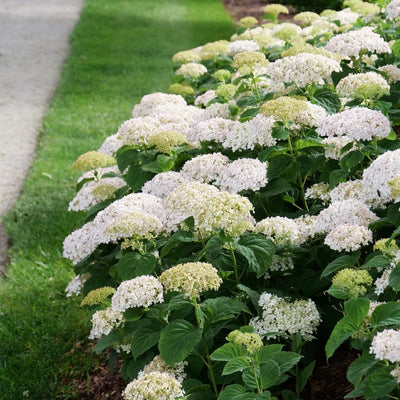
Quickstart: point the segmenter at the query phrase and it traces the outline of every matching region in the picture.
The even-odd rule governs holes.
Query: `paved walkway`
[[[68,37],[78,19],[84,0],[0,0],[0,172],[0,216],[10,209],[20,194],[23,181],[29,170],[35,153],[36,139],[45,112],[57,84],[61,68],[69,50]]]

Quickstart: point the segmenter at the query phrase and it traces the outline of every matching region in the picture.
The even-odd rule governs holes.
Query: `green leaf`
[[[266,389],[270,387],[275,384],[278,380],[281,374],[281,371],[279,367],[278,363],[272,360],[268,360],[260,366],[260,385],[262,389]]]
[[[390,275],[389,278],[389,284],[396,292],[400,291],[400,265],[397,265],[393,270]]]
[[[159,164],[161,168],[162,172],[166,172],[170,170],[174,167],[176,159],[176,157],[161,154],[157,156],[157,161]]]
[[[97,354],[99,354],[106,349],[110,347],[116,343],[122,340],[122,336],[120,331],[113,331],[106,336],[105,336],[97,342],[97,344],[93,347],[93,351]]]
[[[341,170],[349,171],[360,164],[364,158],[364,154],[358,150],[356,150],[350,152],[346,154],[341,158],[339,162],[339,166],[343,169]]]
[[[260,296],[260,293],[244,285],[240,284],[237,285],[238,289],[247,294],[253,305],[257,310],[260,308],[258,304]]]
[[[315,91],[310,102],[321,106],[327,110],[329,114],[333,114],[339,112],[341,108],[341,104],[340,99],[336,93],[336,92],[326,88],[320,88]]]
[[[139,321],[135,326],[131,340],[131,346],[132,354],[135,359],[144,353],[152,347],[158,343],[162,326],[161,324],[156,322],[144,319],[146,320]]]
[[[313,147],[326,147],[320,141],[314,138],[309,138],[305,139],[300,139],[295,142],[295,148],[299,150],[302,149]]]
[[[283,351],[285,352],[277,352],[270,355],[270,359],[276,362],[278,365],[280,369],[281,373],[287,372],[288,371],[299,362],[302,357],[301,355],[293,352]]]
[[[143,255],[137,252],[130,252],[123,255],[119,260],[117,266],[118,273],[120,277],[123,281],[132,279],[139,276],[144,275],[151,275],[155,269],[157,261],[154,255],[150,254],[145,254]]]
[[[237,396],[241,395],[246,393],[246,389],[241,385],[237,384],[233,384],[226,387],[224,389],[219,395],[217,399],[218,400],[236,400]]]
[[[338,183],[345,182],[349,175],[349,172],[341,169],[337,170],[334,170],[329,173],[329,187],[330,189],[334,188]]]
[[[277,344],[273,344],[269,345],[266,345],[254,353],[254,359],[260,364],[261,364],[270,359],[273,359],[273,357],[276,353],[280,353],[283,347],[283,345]]]
[[[348,291],[345,290],[336,286],[332,285],[326,292],[332,296],[338,299],[345,300],[349,298],[350,296],[348,292]]]
[[[271,180],[280,176],[281,176],[282,172],[289,167],[292,163],[292,159],[293,158],[288,155],[284,154],[280,154],[268,159],[268,166],[267,173],[269,180]]]
[[[159,346],[160,354],[163,359],[168,365],[172,366],[177,363],[183,361],[190,353],[200,340],[202,335],[202,331],[193,327],[190,323],[184,320],[176,320],[161,331]]]
[[[293,188],[290,183],[286,180],[282,178],[275,178],[270,181],[263,191],[263,195],[267,196],[268,197],[287,192],[288,192],[294,189]]]
[[[257,97],[253,95],[249,95],[251,96],[243,96],[236,101],[238,102],[236,102],[239,107],[246,107],[254,105],[258,104],[257,103]]]
[[[278,140],[287,140],[290,135],[290,130],[283,126],[279,125],[272,127],[272,131],[271,133],[272,137]]]
[[[315,365],[315,361],[313,361],[310,363],[300,372],[298,380],[299,382],[299,392],[302,392],[307,383],[308,380],[311,376],[313,372]]]
[[[390,265],[390,260],[385,256],[381,255],[377,254],[379,255],[375,255],[368,260],[362,267],[364,269],[374,268],[379,267],[384,267]]]
[[[339,257],[330,263],[328,265],[321,273],[321,277],[325,277],[337,272],[338,271],[344,268],[346,268],[353,267],[357,262],[357,258],[356,260],[353,256],[345,255]]]
[[[212,299],[208,299],[202,303],[201,307],[206,306],[210,307],[213,313],[212,323],[233,318],[242,312],[250,313],[250,312],[247,306],[239,300],[235,298],[226,297],[222,296],[217,298]]]
[[[393,367],[383,367],[373,371],[371,374],[366,377],[364,382],[365,388],[365,398],[369,400],[378,400],[383,398],[393,390],[397,385],[397,383],[393,376],[390,373]]]
[[[130,308],[126,310],[123,314],[125,320],[130,321],[136,321],[138,320],[143,316],[145,311],[144,310],[141,306],[140,308]]]
[[[246,122],[246,121],[251,119],[258,115],[259,109],[259,107],[253,107],[245,110],[241,115],[239,119],[240,122]]]
[[[136,148],[133,148],[129,146],[123,146],[117,151],[116,158],[118,166],[120,170],[120,171],[124,171],[127,167],[133,164],[137,161],[138,155],[140,152],[140,150]]]
[[[129,169],[126,178],[127,183],[132,189],[135,192],[139,191],[145,183],[149,180],[153,178],[154,174],[154,173],[148,171],[144,171],[140,165],[133,165],[129,167]]]
[[[348,318],[357,325],[360,325],[367,315],[369,310],[369,306],[370,302],[368,298],[362,297],[357,298],[348,300],[344,303],[344,307],[347,319]]]
[[[387,217],[390,222],[396,227],[398,227],[400,224],[400,218],[399,203],[395,203],[388,208]]]
[[[331,334],[326,344],[325,349],[327,360],[331,357],[339,346],[344,342],[352,335],[358,331],[359,327],[357,324],[348,317],[344,317],[344,318],[338,321]]]
[[[227,343],[215,350],[210,356],[211,359],[217,361],[229,361],[236,358],[246,356],[247,352],[243,346],[237,344],[231,343]]]
[[[249,234],[241,237],[236,243],[236,251],[240,254],[244,256],[248,262],[250,270],[260,275],[264,274],[268,269],[272,262],[275,248],[271,241],[267,239],[261,235],[255,234]]]
[[[373,357],[363,356],[353,361],[348,369],[346,374],[347,378],[353,385],[357,385],[361,380],[363,376],[367,373],[369,369],[376,365],[377,361]]]
[[[247,368],[251,367],[250,363],[247,357],[239,357],[232,359],[227,362],[222,372],[222,376],[231,374],[240,371],[242,371]]]
[[[400,324],[400,302],[387,302],[386,304],[378,305],[373,312],[371,318],[371,323],[374,328],[383,327],[388,327],[392,325],[396,325]]]
[[[175,246],[181,243],[189,243],[194,241],[193,234],[190,232],[179,230],[170,236],[163,247],[160,253],[160,257],[165,257]]]

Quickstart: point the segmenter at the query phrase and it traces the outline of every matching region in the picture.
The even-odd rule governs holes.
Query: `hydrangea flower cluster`
[[[377,333],[373,339],[370,348],[370,353],[374,355],[376,359],[382,360],[386,360],[392,362],[392,363],[400,361],[400,331],[392,329],[386,329],[382,331]]]
[[[175,379],[182,384],[186,377],[186,372],[185,374],[184,369],[188,362],[185,361],[177,363],[172,367],[168,366],[165,362],[160,355],[156,355],[150,363],[145,366],[138,374],[138,379],[142,378],[150,373],[155,372],[167,373],[168,374]]]
[[[217,271],[210,263],[194,262],[189,262],[191,263],[180,264],[170,268],[162,273],[159,279],[167,292],[178,292],[191,299],[198,298],[202,292],[213,290],[218,290],[223,280],[218,275]]]
[[[96,311],[93,315],[91,319],[92,327],[89,335],[89,339],[99,339],[107,335],[115,328],[121,326],[124,322],[123,314],[119,311],[114,311],[110,306],[108,309]]]
[[[247,351],[251,354],[260,349],[263,345],[261,337],[257,333],[243,332],[237,330],[233,330],[235,331],[230,332],[227,338],[228,341],[233,343],[238,344],[246,348]]]
[[[350,297],[355,298],[362,296],[366,293],[368,288],[372,285],[373,279],[370,275],[367,270],[358,270],[350,268],[344,268],[335,275],[332,279],[332,285],[336,288],[348,293]]]
[[[297,225],[295,221],[286,217],[269,217],[260,221],[256,224],[255,231],[264,234],[268,238],[272,240],[276,244],[287,244],[300,245],[300,234]]]
[[[262,310],[262,316],[251,319],[250,324],[260,336],[266,336],[269,338],[274,338],[278,336],[286,336],[300,333],[304,340],[311,340],[320,322],[320,316],[315,304],[311,299],[305,300],[296,300],[293,302],[289,302],[282,298],[266,292],[261,295],[258,303]]]
[[[349,252],[358,250],[362,247],[372,242],[372,233],[369,229],[364,226],[346,224],[342,224],[333,229],[326,237],[324,243],[332,249],[338,251],[345,251]]]

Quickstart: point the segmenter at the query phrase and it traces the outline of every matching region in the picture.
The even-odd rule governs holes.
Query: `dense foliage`
[[[122,375],[132,381],[125,390],[125,399],[300,399],[315,366],[316,354],[324,348],[328,360],[345,341],[360,353],[346,373],[355,390],[347,396],[369,399],[400,398],[398,383],[400,372],[400,304],[397,300],[400,287],[400,250],[397,241],[400,231],[400,143],[393,128],[400,124],[400,70],[397,66],[400,53],[399,27],[400,3],[394,0],[385,7],[354,0],[343,11],[305,12],[294,17],[298,24],[272,22],[258,27],[252,17],[244,18],[231,41],[217,41],[175,54],[176,76],[168,94],[156,93],[146,95],[132,110],[132,116],[95,152],[84,153],[73,166],[84,171],[69,209],[89,211],[86,224],[66,237],[63,254],[74,263],[77,275],[67,288],[68,295],[83,293],[82,304],[93,309],[91,338],[100,339],[94,348],[98,353],[112,347],[111,362],[119,352],[124,361]],[[269,4],[264,12],[273,22],[286,7]]]

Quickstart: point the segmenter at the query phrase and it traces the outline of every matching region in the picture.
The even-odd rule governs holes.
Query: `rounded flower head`
[[[160,372],[154,371],[130,382],[125,389],[123,393],[124,400],[173,400],[182,398],[185,394],[182,388],[181,383],[169,374],[165,372]]]
[[[249,28],[258,24],[258,20],[256,18],[249,16],[239,19],[238,26],[242,28]]]
[[[245,51],[247,52],[242,52],[235,55],[233,60],[232,67],[239,69],[243,67],[248,67],[250,71],[258,67],[267,65],[268,61],[265,56],[264,53],[255,51]]]
[[[225,84],[222,84],[216,88],[215,93],[216,95],[225,99],[229,99],[233,98],[236,92],[237,88],[234,84],[229,83]]]
[[[293,19],[295,19],[293,20],[299,22],[303,25],[309,25],[314,21],[320,18],[320,15],[316,13],[307,11],[305,12],[301,12],[295,15]]]
[[[181,174],[191,180],[198,181],[204,183],[210,183],[215,181],[220,174],[222,170],[229,162],[229,158],[225,156],[220,153],[210,153],[212,154],[199,155],[190,160],[186,161],[181,170]]]
[[[257,333],[243,332],[237,330],[233,330],[235,331],[230,332],[227,338],[228,341],[236,344],[244,346],[249,353],[252,354],[263,346],[262,338]]]
[[[148,275],[143,275],[130,280],[124,281],[121,283],[112,297],[111,302],[112,306],[112,310],[123,312],[130,308],[141,307],[148,307],[154,304],[163,302],[163,288],[160,282],[155,277]]]
[[[367,99],[378,98],[389,93],[390,87],[386,80],[380,74],[373,72],[365,72],[367,73],[350,74],[340,80],[336,87],[336,91],[340,97],[349,98],[359,97]]]
[[[302,33],[302,28],[297,25],[293,23],[292,23],[284,22],[286,23],[281,23],[276,25],[272,28],[272,32],[275,37],[282,40],[290,43],[294,43],[298,41],[299,37]],[[303,39],[299,40],[303,41]]]
[[[298,229],[297,225],[295,221],[286,217],[268,217],[258,222],[255,228],[255,231],[263,234],[277,245],[282,244],[287,244],[300,245],[300,233]]]
[[[228,55],[232,55],[232,56],[238,53],[252,51],[259,51],[260,47],[257,42],[256,42],[252,40],[236,40],[238,41],[231,42],[228,44],[227,49],[226,51]]]
[[[393,0],[387,5],[386,9],[386,13],[389,19],[393,19],[391,20],[398,18],[400,15],[400,0]]]
[[[174,131],[163,131],[152,135],[149,140],[149,147],[154,146],[160,152],[167,154],[171,154],[173,148],[187,143],[187,138],[182,134],[178,132]]]
[[[190,77],[197,78],[207,73],[207,69],[204,65],[197,63],[188,63],[181,65],[181,67],[177,70],[175,72],[176,75],[181,75],[186,77]]]
[[[376,138],[381,139],[386,137],[390,134],[391,126],[390,121],[379,111],[373,110],[363,107],[353,107],[355,108],[348,109],[336,114],[332,114],[321,120],[316,131],[321,136],[326,136],[330,137],[335,136],[346,136],[352,140],[371,140],[376,137]]]
[[[97,151],[89,151],[79,156],[77,160],[72,164],[72,169],[75,170],[87,171],[87,170],[110,166],[116,164],[116,160],[112,157],[104,153]]]
[[[289,14],[289,12],[288,8],[280,4],[271,3],[271,4],[266,5],[263,10],[265,14],[271,14],[277,17],[280,14]]]
[[[142,188],[142,192],[153,195],[159,197],[163,199],[167,197],[171,192],[179,186],[185,183],[189,183],[189,179],[181,173],[172,171],[163,172],[156,175],[150,180],[145,183]]]
[[[367,226],[379,218],[363,203],[354,199],[345,199],[347,200],[338,201],[333,203],[327,208],[321,211],[318,215],[316,226],[317,231],[322,232],[329,232],[331,231],[340,225],[347,224]]]
[[[175,83],[170,85],[168,91],[172,94],[179,95],[183,97],[189,96],[194,94],[194,89],[190,86],[177,83]]]
[[[337,35],[331,38],[326,45],[326,49],[330,51],[341,53],[347,56],[359,57],[361,52],[369,52],[378,54],[385,53],[391,53],[391,50],[388,44],[380,35],[376,33],[369,27],[364,27],[358,30],[351,31]]]
[[[342,224],[337,227],[330,232],[326,237],[324,243],[334,250],[341,251],[345,251],[350,252],[359,250],[363,246],[367,245],[367,244],[372,242],[372,233],[369,229],[364,226],[346,224]]]
[[[391,64],[390,64],[382,66],[378,68],[378,70],[384,73],[387,78],[388,83],[391,84],[396,82],[400,80],[400,68],[395,65]]]
[[[307,53],[319,55],[336,60],[336,61],[340,61],[342,57],[339,53],[333,53],[323,48],[313,46],[307,43],[299,43],[282,52],[281,57],[295,56],[295,55],[303,53]]]
[[[229,43],[228,41],[224,40],[218,40],[220,41],[211,42],[204,45],[200,48],[200,55],[202,59],[202,60],[214,58],[221,54],[225,53],[226,50]]]
[[[201,57],[200,57],[199,53],[193,50],[184,50],[186,51],[181,51],[177,53],[172,57],[172,61],[184,64],[186,63],[197,62],[201,61]]]
[[[215,71],[213,75],[214,79],[215,79],[220,82],[225,82],[231,79],[231,73],[229,70],[225,69],[218,69],[220,70]],[[212,92],[213,94],[216,92]],[[208,102],[204,104],[206,105]]]
[[[134,118],[141,117],[156,115],[159,109],[164,106],[168,105],[172,105],[181,108],[185,108],[187,105],[185,100],[181,96],[173,94],[169,94],[158,92],[154,93],[148,94],[142,97],[140,103],[135,105],[132,111],[132,115]]]
[[[196,262],[188,262],[190,263],[180,264],[170,268],[162,273],[159,279],[167,292],[176,292],[183,293],[185,297],[191,298],[198,298],[202,292],[212,290],[218,290],[223,281],[218,275],[217,271],[210,263]]]
[[[104,310],[100,310],[94,313],[91,319],[92,324],[92,328],[88,339],[99,339],[104,336],[108,335],[113,329],[123,324],[124,320],[122,312],[114,310],[110,307]]]
[[[386,360],[392,362],[392,363],[400,361],[400,330],[386,329],[381,332],[378,332],[372,341],[370,349],[370,353],[374,355],[376,359],[381,360]]]
[[[258,159],[242,158],[225,165],[220,171],[219,175],[216,180],[215,185],[219,187],[222,190],[233,193],[237,193],[244,190],[258,191],[268,183],[267,173],[268,163],[259,161]]]
[[[212,196],[205,199],[196,211],[194,216],[195,224],[195,229],[199,231],[203,237],[207,236],[212,232],[224,231],[226,235],[233,237],[237,237],[241,235],[245,232],[253,229],[253,219],[250,213],[253,211],[253,206],[249,200],[245,197],[226,192],[220,192]]]
[[[295,55],[286,57],[269,64],[266,70],[266,74],[273,80],[288,83],[293,83],[298,87],[302,88],[308,85],[317,84],[323,84],[327,81],[330,82],[332,72],[336,71],[337,72],[342,71],[339,63],[331,58],[326,57],[322,55],[307,53],[300,53]]]
[[[166,364],[164,360],[162,359],[160,355],[158,355],[137,374],[139,379],[150,373],[155,372],[167,373],[168,374],[179,382],[182,383],[186,377],[186,373],[184,372],[184,368],[188,363],[185,361],[177,363],[172,367]]]
[[[367,291],[368,287],[372,285],[373,279],[370,275],[367,270],[358,270],[349,268],[345,268],[338,272],[332,279],[332,286],[345,292],[351,297],[356,298],[359,296],[363,296]]]
[[[114,288],[105,286],[97,289],[91,290],[82,301],[80,305],[81,307],[85,305],[90,306],[101,304],[110,296],[115,293],[115,289]]]
[[[399,253],[400,249],[397,245],[395,240],[388,238],[384,238],[375,242],[373,247],[374,251],[379,251],[383,252],[381,253],[390,257],[394,257],[397,253]]]
[[[265,291],[260,297],[258,305],[262,308],[262,316],[251,319],[249,325],[255,329],[255,332],[262,336],[266,335],[270,338],[281,336],[286,337],[298,333],[306,340],[311,340],[316,329],[320,321],[320,316],[315,304],[311,299],[305,300],[296,300],[293,302],[286,301],[285,299],[269,293]]]
[[[285,122],[286,123],[291,121],[295,124],[290,128],[297,129],[304,126],[311,126],[309,127],[317,126],[321,120],[327,116],[327,112],[324,108],[309,102],[305,100],[301,100],[286,96],[280,96],[282,97],[265,102],[260,108],[260,114],[267,116],[273,116],[276,120]]]

